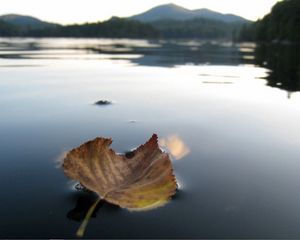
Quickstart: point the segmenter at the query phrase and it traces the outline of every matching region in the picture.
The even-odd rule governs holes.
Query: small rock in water
[[[111,101],[105,100],[102,100],[98,101],[94,104],[97,105],[103,106],[107,105],[111,105],[113,103]]]
[[[133,124],[139,122],[136,120],[130,120],[127,122]]]

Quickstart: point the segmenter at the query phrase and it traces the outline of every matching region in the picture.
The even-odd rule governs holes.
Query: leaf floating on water
[[[102,198],[109,202],[131,210],[138,210],[151,208],[165,203],[175,193],[177,186],[175,177],[173,173],[172,165],[168,155],[162,152],[158,146],[157,139],[157,135],[154,134],[148,142],[138,148],[129,155],[119,155],[109,148],[112,142],[112,139],[101,138],[97,138],[82,145],[69,152],[64,160],[63,166],[65,174],[69,177],[78,181],[86,188],[97,193]]]
[[[109,148],[112,143],[112,139],[101,138],[97,138],[84,144],[68,153],[64,160],[63,167],[64,171],[67,176],[80,182],[83,186],[99,195],[99,199],[104,199],[108,202],[130,210],[146,210],[155,208],[164,205],[175,194],[177,187],[176,179],[173,173],[172,165],[170,160],[168,154],[161,151],[158,145],[156,133],[154,134],[148,142],[138,148],[129,155],[119,155]],[[82,236],[88,221],[84,221],[78,235]],[[93,210],[99,201],[98,200],[92,207],[88,213],[87,218],[92,214]]]

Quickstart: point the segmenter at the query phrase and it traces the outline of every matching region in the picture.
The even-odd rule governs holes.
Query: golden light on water
[[[190,153],[190,149],[188,147],[184,142],[178,135],[174,134],[175,135],[171,135],[165,138],[160,139],[159,141],[159,145],[161,148],[165,148],[171,155],[173,157],[177,160],[179,160],[181,159]]]

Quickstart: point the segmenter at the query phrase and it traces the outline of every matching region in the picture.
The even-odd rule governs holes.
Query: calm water
[[[0,179],[2,185],[0,231],[0,238],[73,238],[86,211],[94,200],[95,196],[76,190],[75,183],[68,180],[58,166],[58,161],[65,152],[97,136],[113,137],[113,148],[119,153],[125,152],[143,143],[154,133],[159,134],[161,146],[172,154],[173,164],[180,188],[174,199],[164,207],[148,212],[131,212],[106,203],[99,206],[97,212],[90,222],[86,234],[87,238],[300,238],[300,92],[300,52],[297,46],[256,46],[252,44],[210,43],[194,41],[163,41],[151,42],[140,40],[36,39],[0,39],[0,150],[1,156]],[[103,106],[93,105],[98,100],[111,100],[113,105]]]

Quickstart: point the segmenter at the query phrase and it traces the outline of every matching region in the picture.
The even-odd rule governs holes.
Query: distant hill
[[[240,23],[244,23],[251,22],[251,21],[239,16],[232,14],[224,14],[217,12],[204,8],[203,9],[195,10],[192,12],[196,13],[197,17],[205,18],[213,20],[221,21],[229,23],[235,23],[233,22]]]
[[[109,20],[101,22],[81,24],[65,25],[67,26],[46,22],[34,17],[15,14],[4,15],[0,16],[0,36],[37,37],[96,37],[119,38],[187,38],[210,39],[220,39],[233,40],[240,31],[242,25],[249,22],[248,20],[231,14],[223,14],[206,9],[193,10],[189,10],[174,4],[166,4],[151,9],[145,13],[128,18],[123,18],[113,17]]]
[[[6,14],[8,15],[4,15],[0,16],[0,20],[1,20],[6,23],[10,24],[17,27],[22,30],[35,30],[48,28],[58,26],[58,24],[51,23],[40,20],[40,19],[29,16],[20,15],[16,14]]]
[[[161,20],[190,20],[196,18],[204,18],[208,19],[221,21],[229,23],[240,22],[246,23],[250,21],[242,17],[231,14],[224,14],[206,9],[190,10],[174,4],[164,4],[166,5],[161,5],[153,8],[143,13],[129,17],[132,19],[137,20],[143,22],[151,22]]]
[[[167,19],[180,20],[185,20],[190,19],[196,17],[196,15],[191,11],[182,7],[178,6],[174,4],[168,4],[164,5],[161,5],[153,8],[143,13],[136,15],[132,16],[131,19],[132,19],[144,22],[149,22]]]

